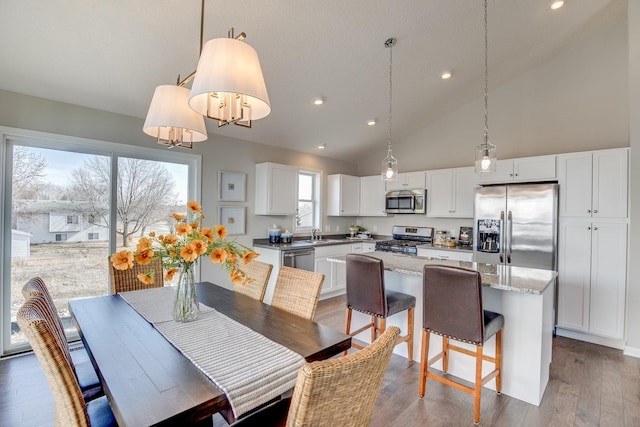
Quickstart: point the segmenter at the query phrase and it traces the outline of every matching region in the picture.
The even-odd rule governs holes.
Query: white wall
[[[627,301],[626,332],[627,346],[626,353],[640,357],[640,311],[640,263],[640,250],[637,244],[640,240],[640,192],[637,187],[640,182],[640,2],[636,0],[628,0],[628,26],[629,48],[629,96],[630,134],[630,192],[631,196],[630,205],[630,247]]]

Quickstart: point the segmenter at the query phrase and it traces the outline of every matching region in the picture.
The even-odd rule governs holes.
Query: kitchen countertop
[[[470,246],[459,246],[451,247],[432,244],[424,244],[416,246],[419,249],[428,249],[439,250],[452,251],[468,253],[473,252],[473,248]]]
[[[255,247],[278,250],[282,250],[314,247],[347,244],[365,242],[370,243],[374,243],[377,241],[388,240],[392,237],[386,236],[372,236],[372,238],[365,239],[361,238],[350,238],[343,235],[327,235],[322,237],[322,239],[316,240],[312,243],[308,237],[294,237],[293,242],[289,244],[281,243],[270,243],[268,238],[253,240],[253,246]]]
[[[545,270],[521,267],[486,264],[480,264],[473,262],[442,260],[425,257],[410,256],[386,252],[375,251],[364,254],[383,260],[385,270],[416,276],[422,276],[424,264],[432,264],[456,266],[478,270],[481,274],[482,284],[495,289],[541,295],[548,286],[553,284],[558,272]],[[345,256],[328,257],[328,261],[342,263],[346,263]]]

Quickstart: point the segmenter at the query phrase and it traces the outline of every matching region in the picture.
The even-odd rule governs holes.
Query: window
[[[321,227],[320,220],[320,207],[319,199],[320,189],[319,184],[322,173],[302,170],[298,174],[298,195],[297,214],[295,218],[294,230],[298,232],[310,232],[312,229]]]
[[[171,225],[169,214],[186,208],[186,201],[199,198],[200,156],[176,151],[155,150],[127,145],[0,127],[1,186],[10,185],[13,191],[5,192],[4,206],[9,206],[0,233],[0,240],[11,235],[12,245],[0,245],[0,257],[7,268],[2,268],[0,287],[3,293],[0,323],[0,353],[9,354],[28,349],[28,342],[16,323],[16,313],[24,300],[20,288],[37,272],[47,284],[70,340],[78,337],[69,320],[68,299],[97,296],[108,293],[109,276],[107,256],[123,248],[134,249],[141,235],[147,232],[168,233]]]

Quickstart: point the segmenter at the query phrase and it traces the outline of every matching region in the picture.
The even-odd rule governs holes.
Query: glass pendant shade
[[[208,137],[203,117],[188,106],[189,89],[175,85],[161,85],[156,88],[143,126],[143,132],[156,138],[159,144],[192,148],[193,142],[205,141]]]
[[[475,162],[475,172],[478,173],[495,172],[496,168],[497,158],[497,150],[496,146],[487,141],[476,147]]]
[[[398,173],[398,162],[396,158],[392,154],[391,150],[389,150],[386,158],[382,162],[382,181],[396,181]]]
[[[245,42],[232,38],[217,38],[209,41],[203,47],[193,82],[189,100],[190,107],[197,112],[219,122],[219,127],[231,123],[251,128],[251,121],[263,118],[270,114],[271,108],[258,56],[255,50]]]

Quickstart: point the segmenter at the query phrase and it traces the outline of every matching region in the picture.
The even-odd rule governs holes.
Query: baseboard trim
[[[623,353],[624,355],[633,357],[638,358],[640,358],[640,348],[636,348],[627,346],[625,346]]]
[[[597,336],[580,332],[569,330],[558,327],[556,329],[556,335],[596,344],[623,350],[625,349],[625,342],[621,340],[614,339]]]

